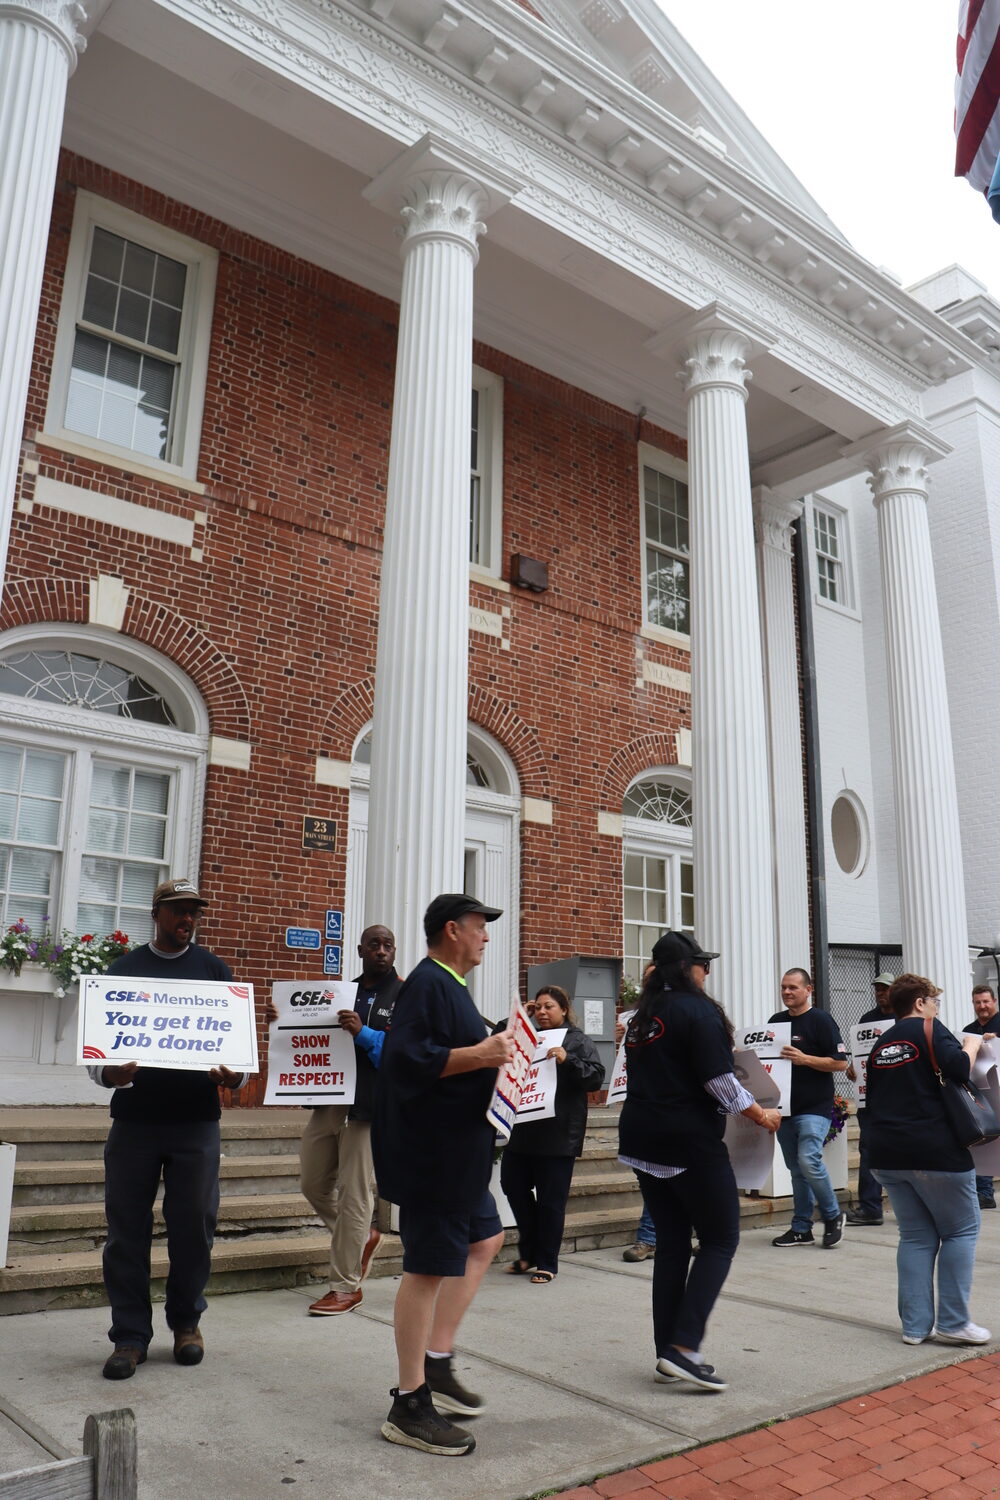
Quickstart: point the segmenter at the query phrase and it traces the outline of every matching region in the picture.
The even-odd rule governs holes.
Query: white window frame
[[[644,468],[650,468],[689,486],[689,471],[686,463],[648,444],[640,443],[638,447],[638,494],[640,529],[640,572],[642,588],[642,624],[640,633],[644,638],[667,642],[690,649],[690,634],[656,624],[650,623],[646,559],[648,546],[645,519]],[[690,580],[691,557],[689,553],[688,560]]]
[[[70,925],[79,900],[79,875],[87,827],[93,758],[112,761],[172,777],[162,865],[172,874],[198,876],[208,746],[207,713],[192,685],[164,660],[131,641],[119,648],[113,634],[95,627],[77,627],[73,631],[37,625],[18,628],[0,635],[0,654],[14,650],[73,650],[81,654],[102,656],[138,673],[152,685],[169,684],[168,697],[182,719],[199,726],[194,732],[125,719],[121,717],[0,694],[0,741],[25,748],[69,755],[56,874],[50,905],[50,929],[57,934]],[[145,941],[150,933],[129,933],[134,940]]]
[[[120,466],[156,471],[173,478],[196,479],[204,408],[218,259],[215,250],[83,190],[77,194],[60,310],[43,438],[56,446],[60,440],[109,456]],[[65,426],[75,334],[82,311],[94,229],[98,227],[185,264],[187,272],[177,363],[178,371],[171,426],[172,454],[168,461]]]
[[[693,865],[693,829],[623,814],[622,825],[622,953],[626,954],[624,900],[624,873],[626,856],[632,855],[661,859],[667,862],[667,888],[668,906],[666,927],[681,930],[681,865],[686,862]],[[649,769],[633,779],[627,791],[642,783],[656,781],[667,781],[691,794],[691,774],[678,766],[664,766]]]
[[[817,605],[856,619],[861,618],[856,606],[855,573],[853,549],[853,530],[849,511],[823,495],[813,495],[808,506],[808,551],[814,600]],[[820,556],[816,536],[816,515],[827,516],[836,522],[840,555],[835,561],[838,565],[837,582],[843,597],[836,600],[825,597],[821,592],[818,560]]]
[[[480,529],[480,554],[478,559],[470,562],[470,575],[474,578],[480,575],[491,581],[500,577],[502,565],[503,443],[503,378],[473,365],[472,388],[479,393],[479,427]],[[471,480],[474,472],[470,469],[470,515],[471,511]],[[471,440],[471,406],[470,402],[470,436]]]

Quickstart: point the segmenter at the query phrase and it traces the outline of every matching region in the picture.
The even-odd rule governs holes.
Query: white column
[[[753,492],[770,759],[770,781],[774,858],[775,918],[775,963],[778,974],[794,967],[810,968],[810,943],[802,733],[793,582],[792,525],[804,510],[802,500],[784,500],[762,486]]]
[[[903,963],[906,970],[927,976],[943,989],[942,1012],[948,1025],[958,1025],[967,1017],[971,979],[960,830],[951,729],[927,507],[927,463],[950,450],[921,428],[905,427],[888,434],[866,457],[878,521],[893,764]]]
[[[387,924],[395,932],[401,970],[410,969],[426,952],[421,915],[435,894],[463,889],[468,690],[469,546],[473,280],[484,216],[498,200],[464,161],[423,141],[366,189],[366,196],[401,213],[405,225],[402,251],[404,260],[381,581],[364,922]]]
[[[85,43],[79,27],[87,20],[87,9],[71,0],[2,0],[0,7],[0,327],[0,585],[4,577],[26,404],[68,78]]]
[[[776,1005],[773,876],[767,737],[745,403],[749,337],[707,317],[688,339],[684,373],[688,402],[688,445],[691,530],[691,644],[695,899],[696,936],[703,945],[722,954],[712,982],[735,1022],[749,1024],[771,1013]]]

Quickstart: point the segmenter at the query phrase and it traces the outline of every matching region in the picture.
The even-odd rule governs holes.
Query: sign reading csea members
[[[225,981],[144,979],[140,977],[100,975],[80,979],[77,1062],[83,1064],[136,1062],[147,1067],[205,1071],[221,1065],[238,1072],[257,1073],[258,1062],[252,985]]]

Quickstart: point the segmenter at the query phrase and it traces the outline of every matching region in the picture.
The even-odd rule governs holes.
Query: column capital
[[[876,507],[890,496],[901,493],[918,494],[926,499],[928,486],[928,466],[953,451],[950,445],[920,423],[904,423],[860,441],[843,450],[843,457],[859,457],[870,472],[868,482]]]
[[[689,395],[695,390],[709,388],[727,388],[735,390],[746,400],[746,385],[753,376],[746,364],[751,355],[764,352],[772,341],[765,330],[739,312],[716,301],[682,316],[648,340],[645,346],[652,354],[680,360],[681,368],[678,375]]]
[[[755,536],[758,545],[767,546],[787,555],[792,553],[791,533],[793,524],[803,514],[804,502],[800,499],[785,499],[765,486],[758,486],[752,490]]]
[[[110,0],[0,0],[0,20],[17,20],[35,25],[51,34],[64,47],[71,72],[75,67],[78,55],[86,49],[88,35],[94,29]]]
[[[509,202],[520,186],[514,180],[488,170],[477,158],[428,134],[397,158],[364,189],[364,196],[375,205],[403,217],[403,256],[416,244],[430,240],[447,240],[460,245],[476,258],[478,239],[486,230],[485,219]]]

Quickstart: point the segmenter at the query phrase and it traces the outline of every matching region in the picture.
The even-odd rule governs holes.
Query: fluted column
[[[467,164],[423,141],[366,190],[367,197],[402,214],[404,259],[381,580],[364,921],[385,923],[394,930],[402,968],[411,968],[426,951],[420,918],[434,894],[463,889],[468,685],[469,538],[473,279],[485,214],[503,198],[493,194]]]
[[[0,5],[0,378],[0,584],[4,578],[43,271],[68,79],[84,42],[81,27],[87,20],[87,8],[73,0],[4,0]]]
[[[695,908],[698,941],[722,954],[714,984],[734,1020],[748,1024],[772,1011],[776,989],[772,852],[767,738],[745,404],[749,337],[708,317],[687,339],[683,378],[687,390],[691,558],[691,637]]]
[[[942,1012],[947,1024],[956,1026],[966,1019],[971,981],[960,828],[948,699],[927,507],[928,462],[950,450],[920,427],[896,428],[866,455],[878,521],[894,785],[903,967],[929,977],[943,989]]]
[[[792,565],[792,525],[804,510],[802,500],[783,500],[764,487],[753,491],[769,748],[771,807],[774,855],[775,929],[775,963],[778,974],[794,967],[810,967],[810,944],[802,737]]]

